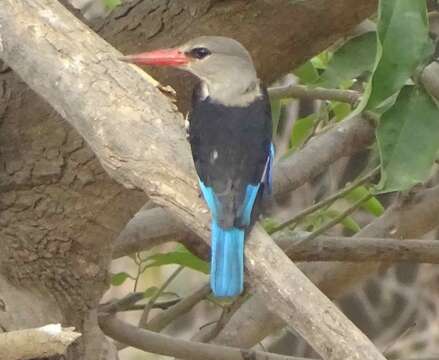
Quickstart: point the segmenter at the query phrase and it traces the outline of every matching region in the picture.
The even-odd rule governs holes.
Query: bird
[[[188,136],[195,168],[199,178],[200,189],[211,215],[211,252],[210,283],[213,294],[220,299],[238,296],[244,291],[244,253],[245,239],[260,214],[260,210],[263,197],[271,192],[274,149],[272,142],[272,123],[270,103],[266,88],[258,78],[252,58],[243,45],[234,39],[220,36],[201,36],[175,47],[123,56],[120,60],[139,65],[174,67],[193,74],[199,81],[193,91],[192,106],[188,116],[189,123]]]

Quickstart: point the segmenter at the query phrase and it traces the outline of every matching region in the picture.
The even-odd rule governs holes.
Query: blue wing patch
[[[242,209],[241,216],[242,225],[246,226],[250,224],[252,211],[260,186],[260,184],[255,185],[249,185],[246,187],[244,201],[241,208]],[[217,221],[220,210],[220,204],[214,191],[211,187],[205,186],[203,182],[199,180],[200,187],[204,198],[211,212],[212,216]],[[261,179],[265,186],[265,189],[269,195],[272,193],[273,173],[273,166],[275,154],[275,149],[273,144],[271,143],[269,156],[267,160],[267,164],[262,179]]]
[[[260,186],[260,184],[256,185],[248,185],[246,188],[246,192],[243,205],[242,208],[242,221],[243,225],[249,225],[251,220],[251,215],[255,200],[259,190]]]
[[[266,168],[263,175],[262,181],[265,185],[264,189],[264,193],[269,195],[272,194],[273,176],[273,167],[275,155],[275,149],[273,143],[271,143],[269,156],[267,160],[267,163]]]
[[[218,219],[219,207],[220,205],[215,193],[213,189],[210,187],[205,186],[203,182],[199,180],[200,187],[204,198],[211,212],[212,217],[216,220]]]

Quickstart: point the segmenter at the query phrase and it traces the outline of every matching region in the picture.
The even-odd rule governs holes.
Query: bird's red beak
[[[121,61],[127,62],[139,65],[164,66],[176,67],[187,64],[189,62],[189,58],[185,54],[185,53],[178,49],[162,49],[158,50],[131,55],[127,55],[120,58]]]

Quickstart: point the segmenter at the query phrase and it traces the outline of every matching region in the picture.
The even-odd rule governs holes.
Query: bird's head
[[[202,81],[202,89],[204,97],[208,96],[213,100],[225,105],[236,106],[245,106],[261,94],[259,83],[251,57],[247,50],[238,42],[230,38],[215,36],[202,36],[189,41],[182,45],[174,48],[164,49],[124,56],[121,60],[140,65],[161,66],[178,68],[192,73]]]

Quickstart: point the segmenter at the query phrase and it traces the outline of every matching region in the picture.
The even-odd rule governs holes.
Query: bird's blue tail
[[[231,297],[239,295],[243,291],[244,268],[244,241],[245,235],[244,230],[237,228],[232,228],[224,229],[219,226],[215,220],[212,220],[211,259],[211,287],[213,292],[216,297]]]

